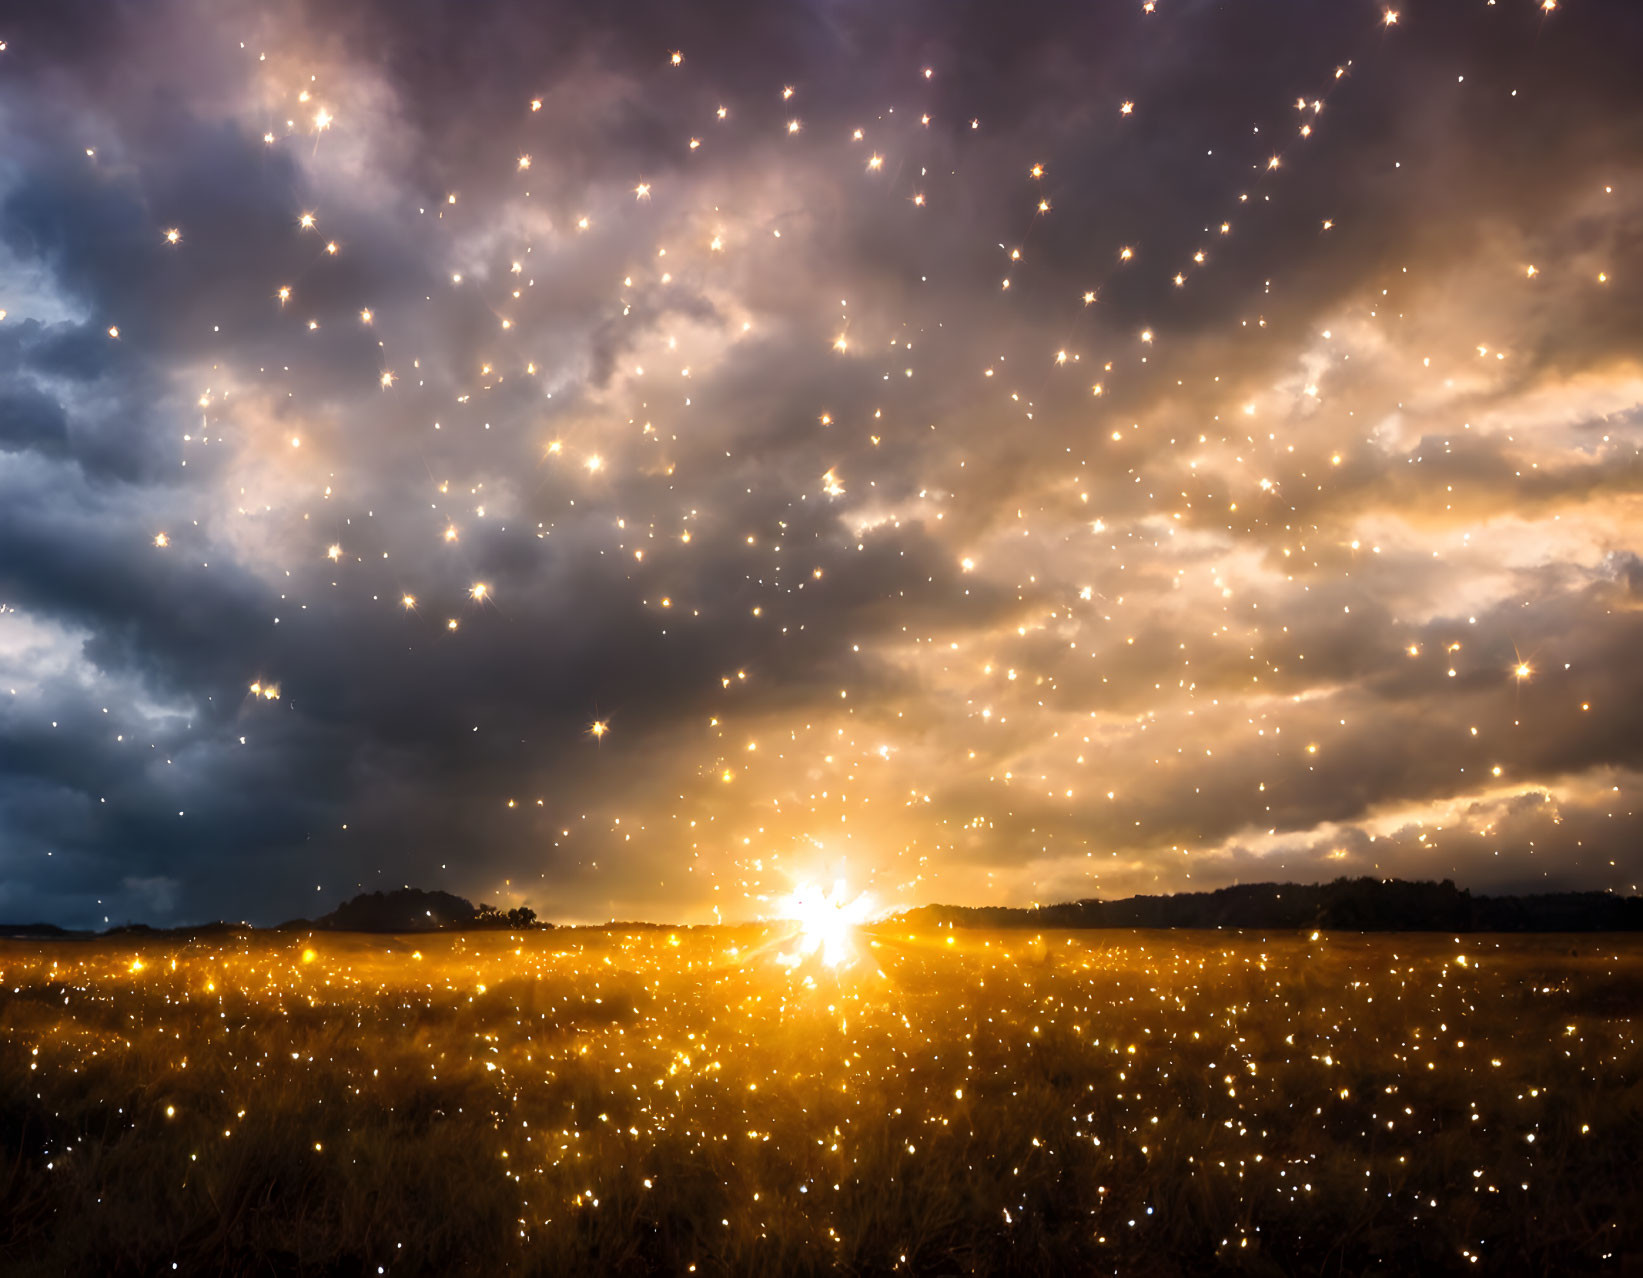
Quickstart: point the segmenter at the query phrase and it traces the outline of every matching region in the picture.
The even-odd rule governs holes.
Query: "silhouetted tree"
[[[358,895],[313,923],[317,929],[372,932],[423,931],[466,926],[475,914],[474,906],[467,900],[449,893],[414,889],[400,889],[386,893],[376,892]]]

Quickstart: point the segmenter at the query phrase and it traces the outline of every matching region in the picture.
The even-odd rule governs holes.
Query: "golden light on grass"
[[[332,1272],[352,1256],[365,1269],[593,1272],[639,1237],[653,1270],[709,1272],[721,1256],[764,1257],[785,1273],[809,1253],[819,1273],[846,1259],[857,1272],[968,1267],[1014,1273],[1028,1235],[1045,1272],[1212,1272],[1233,1261],[1312,1271],[1346,1244],[1346,1263],[1422,1273],[1420,1254],[1508,1254],[1532,1273],[1601,1268],[1600,1253],[1643,1237],[1633,1221],[1572,1240],[1554,1224],[1628,1193],[1624,1154],[1639,1130],[1623,1100],[1643,1068],[1643,1045],[1608,1008],[1643,981],[1643,951],[1631,939],[1424,934],[984,931],[872,916],[867,897],[807,883],[776,903],[769,924],[700,928],[598,927],[392,936],[326,933],[323,941],[274,933],[62,942],[0,940],[0,1080],[36,1134],[12,1158],[38,1207],[11,1216],[12,1239],[47,1272],[220,1272],[224,1248],[276,1250]],[[263,1204],[224,1222],[223,1202]],[[942,1203],[942,1229],[927,1233],[928,1205]],[[669,1236],[666,1220],[703,1222]],[[113,1164],[144,1171],[108,1179]]]

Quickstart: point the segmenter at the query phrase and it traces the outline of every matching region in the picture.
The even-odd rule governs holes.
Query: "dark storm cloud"
[[[822,844],[921,896],[1156,887],[1283,863],[1301,877],[1348,868],[1529,882],[1562,856],[1568,882],[1628,885],[1638,866],[1594,815],[1573,844],[1501,787],[1572,787],[1568,811],[1594,812],[1596,775],[1637,769],[1634,599],[1635,317],[1594,275],[1643,271],[1626,44],[1640,18],[1624,4],[1564,15],[1416,7],[1388,30],[1376,5],[980,6],[772,5],[243,7],[175,3],[36,9],[6,32],[0,116],[19,145],[0,166],[0,247],[44,284],[0,306],[0,677],[0,823],[9,913],[287,916],[354,889],[414,882],[576,914],[749,909],[781,884],[748,868]],[[1455,804],[1506,837],[1448,863],[1378,824]]]
[[[69,442],[66,414],[56,400],[31,388],[22,388],[0,393],[0,449],[10,452],[35,451],[47,456],[62,456],[68,452]]]

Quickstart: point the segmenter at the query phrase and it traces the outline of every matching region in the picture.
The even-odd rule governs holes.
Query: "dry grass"
[[[1202,933],[904,934],[885,928],[849,971],[777,965],[782,938],[757,930],[406,937],[329,936],[194,942],[0,944],[0,1269],[13,1274],[210,1274],[703,1273],[1556,1273],[1623,1270],[1643,1257],[1643,1049],[1643,946],[1631,938],[1247,937]]]

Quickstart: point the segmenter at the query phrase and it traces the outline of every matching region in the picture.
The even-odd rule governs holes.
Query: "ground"
[[[909,932],[890,924],[857,935],[839,967],[805,955],[781,929],[587,930],[390,937],[329,934],[0,944],[0,1272],[15,1274],[901,1273],[1338,1274],[1636,1272],[1643,1255],[1643,1047],[1643,938],[1150,932]]]

